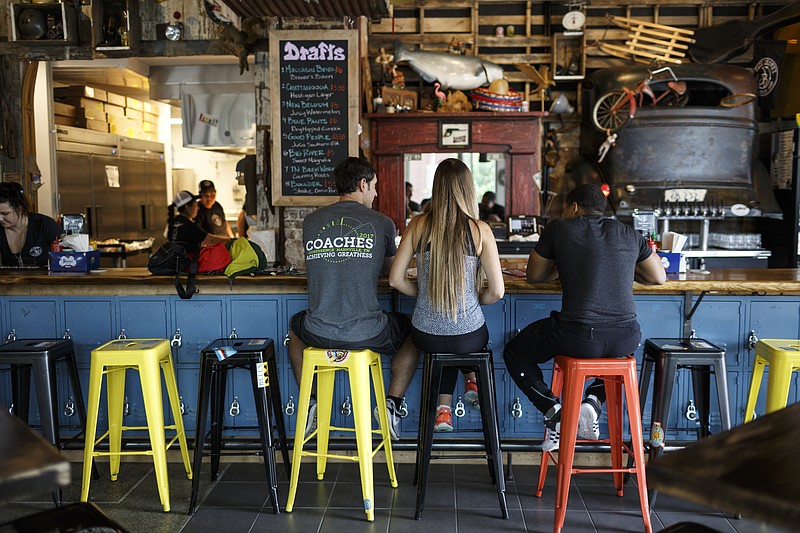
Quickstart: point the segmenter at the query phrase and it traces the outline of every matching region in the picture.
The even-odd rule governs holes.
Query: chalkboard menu
[[[272,193],[274,205],[327,205],[339,198],[331,175],[336,164],[347,157],[358,153],[357,120],[358,87],[357,32],[353,30],[305,31],[270,31],[270,76],[272,147]]]

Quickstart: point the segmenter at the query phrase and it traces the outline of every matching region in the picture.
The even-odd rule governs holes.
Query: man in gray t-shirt
[[[597,185],[585,184],[577,187],[567,195],[561,219],[552,221],[547,225],[529,258],[526,275],[530,283],[560,279],[562,287],[562,311],[528,325],[505,346],[503,355],[510,374],[519,388],[544,415],[547,434],[542,450],[551,451],[558,448],[560,424],[560,402],[544,381],[540,365],[559,355],[583,358],[617,357],[632,353],[640,343],[641,331],[637,321],[632,289],[634,280],[649,284],[664,284],[665,272],[659,257],[650,250],[642,236],[630,226],[603,216],[607,200]],[[597,422],[605,395],[602,380],[595,380],[587,389],[581,411],[578,434],[583,439],[599,439]]]
[[[300,383],[303,351],[307,346],[342,349],[370,349],[382,354],[393,355],[391,379],[387,399],[391,437],[399,439],[399,412],[402,398],[418,364],[419,352],[410,339],[411,327],[408,315],[383,312],[377,299],[377,279],[382,274],[388,274],[396,252],[394,223],[387,216],[371,209],[377,193],[377,178],[373,167],[362,159],[351,157],[335,166],[334,179],[340,197],[337,203],[321,208],[304,219],[303,234],[309,296],[308,309],[292,316],[289,336],[289,352],[296,380]],[[316,402],[311,407],[306,434],[315,426]]]

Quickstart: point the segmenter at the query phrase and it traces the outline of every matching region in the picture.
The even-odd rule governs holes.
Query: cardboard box
[[[107,103],[104,107],[105,111],[108,115],[116,115],[121,117],[125,117],[125,108],[117,105]]]
[[[125,110],[125,115],[126,117],[139,123],[141,123],[143,116],[143,112],[139,110],[133,108],[127,107]]]
[[[144,101],[143,104],[143,111],[147,113],[151,113],[157,117],[159,114],[159,107],[156,105],[148,101]]]
[[[54,124],[59,125],[77,127],[86,127],[81,125],[76,117],[65,116],[56,114],[54,117]]]
[[[682,254],[669,252],[657,252],[667,273],[671,273],[686,272],[686,264]]]
[[[93,120],[91,119],[86,119],[86,123],[85,128],[90,130],[108,133],[109,129],[108,123],[104,121]]]
[[[146,133],[158,133],[158,124],[145,121],[143,122],[142,123],[142,131]]]
[[[60,115],[66,117],[78,117],[78,109],[74,106],[56,101],[53,103],[54,109],[54,115]]]
[[[75,85],[77,86],[62,87],[54,88],[54,94],[55,98],[71,98],[73,97],[94,99],[103,102],[107,102],[107,93],[105,90],[83,85]]]
[[[126,107],[139,111],[143,111],[143,101],[130,97],[126,97]]]
[[[122,107],[126,106],[126,97],[119,95],[115,93],[107,92],[107,102],[114,105]]]
[[[69,97],[63,99],[63,102],[74,107],[84,110],[84,117],[93,118],[88,115],[98,113],[104,113],[104,106],[107,105],[100,101],[86,98]]]
[[[159,121],[159,116],[156,114],[145,111],[143,114],[143,121],[145,121],[153,123],[158,123]]]
[[[94,250],[87,252],[49,252],[49,260],[50,270],[56,272],[86,272],[90,270],[98,269],[100,265],[100,250]]]

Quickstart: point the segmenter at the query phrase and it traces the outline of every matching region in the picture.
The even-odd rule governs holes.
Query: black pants
[[[506,345],[503,354],[507,369],[520,390],[526,395],[540,412],[545,413],[559,401],[544,381],[542,371],[539,365],[551,360],[557,355],[562,355],[579,358],[621,357],[633,353],[641,339],[641,329],[636,320],[617,326],[593,327],[578,323],[559,320],[559,312],[553,312],[550,317],[539,320],[527,326]],[[585,393],[595,395],[601,402],[605,402],[605,393],[603,381],[597,378],[589,387]]]
[[[423,332],[412,326],[411,335],[414,344],[421,350],[428,353],[448,353],[465,354],[482,351],[486,348],[489,338],[487,325],[484,323],[480,328],[470,333],[459,335],[434,335]],[[458,371],[457,367],[443,367],[442,372],[440,389],[439,394],[453,394],[457,383]]]

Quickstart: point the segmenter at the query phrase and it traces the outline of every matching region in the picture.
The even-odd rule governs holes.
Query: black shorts
[[[488,329],[485,323],[475,331],[469,333],[457,335],[436,335],[423,332],[412,326],[412,338],[415,344],[420,350],[430,353],[443,353],[466,354],[484,351],[488,343],[489,339]]]
[[[295,335],[308,346],[326,349],[347,349],[351,350],[368,349],[384,355],[392,355],[398,350],[405,340],[411,336],[411,321],[409,315],[393,312],[384,313],[387,317],[387,323],[382,332],[370,339],[355,341],[334,340],[319,336],[307,331],[305,327],[305,316],[307,311],[303,310],[291,317],[290,326]]]

